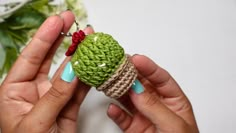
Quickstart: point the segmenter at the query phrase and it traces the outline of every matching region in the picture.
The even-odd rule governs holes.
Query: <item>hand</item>
[[[129,113],[128,113],[115,104],[111,104],[108,109],[108,115],[124,132],[129,133],[174,133],[199,133],[198,128],[194,116],[191,104],[179,86],[175,81],[170,75],[169,73],[157,65],[151,60],[147,57],[139,55],[136,55],[131,58],[139,73],[138,79],[140,80],[142,84],[138,81],[136,81],[131,90],[129,94],[119,99],[120,103],[127,109]]]
[[[27,133],[65,132],[67,133],[76,132],[78,110],[89,89],[89,87],[81,83],[77,78],[69,77],[70,79],[67,81],[62,80],[61,75],[67,72],[63,71],[67,63],[71,59],[66,58],[50,81],[48,78],[48,74],[55,52],[64,38],[60,34],[61,30],[66,33],[74,22],[74,16],[70,11],[66,11],[58,15],[49,17],[42,25],[31,41],[22,52],[0,87],[0,127],[2,128],[2,132]],[[85,29],[86,34],[94,31],[89,27]]]

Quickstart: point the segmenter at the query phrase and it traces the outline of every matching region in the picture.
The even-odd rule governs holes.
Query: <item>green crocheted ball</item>
[[[100,86],[103,83],[110,77],[113,75],[116,70],[124,60],[125,59],[125,55],[124,50],[119,44],[116,40],[113,39],[113,37],[107,34],[103,33],[96,33],[88,35],[87,35],[84,40],[80,43],[71,60],[73,69],[75,73],[79,78],[80,80],[89,85],[96,87]]]

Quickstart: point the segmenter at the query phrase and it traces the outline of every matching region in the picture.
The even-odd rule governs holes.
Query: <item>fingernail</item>
[[[93,26],[89,24],[87,24],[86,27],[90,27],[93,28]]]
[[[133,91],[137,94],[142,94],[140,93],[144,92],[144,88],[140,81],[136,79],[132,85],[132,87],[131,87]]]
[[[57,14],[57,16],[58,16],[63,20],[64,19],[62,15],[61,14]]]
[[[61,79],[67,82],[72,82],[75,76],[75,74],[72,67],[71,62],[68,62],[65,67],[63,72],[61,76]]]
[[[136,56],[140,55],[138,54],[134,54],[133,57]]]
[[[64,12],[69,11],[71,10],[69,8],[65,10],[58,13],[56,14],[59,16],[63,19],[64,19],[62,15]]]

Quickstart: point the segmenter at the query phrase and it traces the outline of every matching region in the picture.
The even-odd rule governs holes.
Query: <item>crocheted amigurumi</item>
[[[102,91],[108,96],[112,98],[118,98],[125,94],[129,89],[135,80],[137,76],[137,72],[133,64],[129,61],[128,57],[125,53],[124,50],[114,38],[110,35],[103,33],[96,33],[88,35],[85,35],[83,31],[79,30],[79,31],[73,33],[72,38],[72,44],[66,53],[67,57],[68,56],[72,55],[71,63],[74,71],[76,75],[81,81],[88,85],[95,87],[98,91]]]

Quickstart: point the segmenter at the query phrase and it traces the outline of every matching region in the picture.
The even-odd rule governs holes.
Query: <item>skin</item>
[[[75,133],[77,130],[77,123],[78,113],[81,105],[88,92],[90,87],[85,85],[76,78],[71,83],[65,82],[60,78],[65,66],[71,58],[67,57],[50,80],[48,75],[55,51],[61,43],[64,37],[59,34],[62,30],[65,34],[74,22],[74,16],[69,10],[57,15],[49,17],[42,25],[31,41],[22,52],[8,74],[6,78],[0,87],[0,126],[3,133],[19,133],[23,132],[42,133],[50,132],[51,133]],[[157,65],[148,57],[141,55],[131,56],[131,60],[136,67],[139,73],[139,79],[144,87],[144,93],[137,94],[131,90],[129,93],[118,100],[126,110],[126,112],[117,105],[111,104],[107,111],[108,116],[119,126],[121,130],[127,133],[177,133],[198,133],[197,125],[194,116],[191,104],[178,85],[168,72]],[[83,31],[88,34],[95,32],[91,27],[88,27]]]
[[[125,112],[119,105],[111,104],[108,108],[107,113],[110,118],[120,127],[120,129],[126,133],[190,133],[199,133],[198,128],[194,116],[192,107],[190,102],[183,92],[180,87],[167,71],[162,68],[146,56],[142,55],[135,55],[130,59],[134,64],[139,72],[139,76],[138,78],[142,84],[144,88],[144,92],[137,94],[131,90],[128,95],[126,95],[119,99],[120,102],[126,110]]]
[[[61,30],[66,33],[74,22],[74,16],[69,10],[57,15],[49,17],[42,25],[31,41],[22,52],[0,87],[0,126],[3,133],[21,133],[25,132],[34,133],[44,133],[48,132],[55,133],[63,132],[68,133],[76,132],[77,122],[77,117],[80,106],[88,91],[90,88],[82,83],[76,78],[70,83],[63,81],[60,77],[65,65],[71,59],[66,58],[52,78],[49,81],[48,75],[55,51],[62,42],[63,38],[60,34]],[[83,31],[88,34],[93,32],[92,28],[87,28]]]

